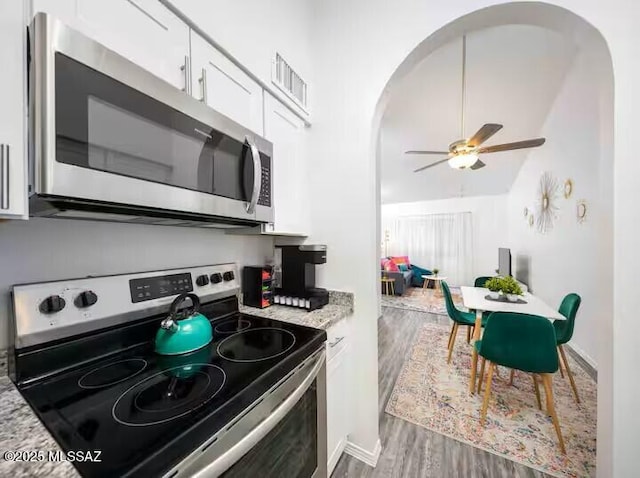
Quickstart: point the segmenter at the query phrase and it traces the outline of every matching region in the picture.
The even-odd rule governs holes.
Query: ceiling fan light
[[[478,154],[474,153],[464,153],[453,156],[449,160],[449,164],[451,168],[458,169],[465,169],[470,167],[475,164],[478,160]]]

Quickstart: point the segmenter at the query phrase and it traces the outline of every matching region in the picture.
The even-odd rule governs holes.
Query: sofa
[[[410,263],[408,270],[402,271],[392,271],[383,269],[381,264],[381,278],[382,276],[394,279],[394,291],[395,295],[403,295],[411,286],[418,287],[422,287],[424,282],[422,275],[431,275],[432,271],[420,267]],[[386,293],[385,288],[381,282],[381,292]]]

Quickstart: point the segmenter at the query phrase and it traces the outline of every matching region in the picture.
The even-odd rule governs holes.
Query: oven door
[[[235,424],[212,437],[182,462],[167,473],[165,477],[208,477],[241,478],[259,476],[263,478],[327,478],[326,407],[326,375],[325,354],[324,349],[312,356],[291,376],[267,392]]]
[[[271,144],[195,99],[106,48],[43,14],[37,14],[32,26],[33,50],[31,65],[30,100],[34,149],[32,173],[33,192],[39,195],[225,217],[261,222],[271,221]]]

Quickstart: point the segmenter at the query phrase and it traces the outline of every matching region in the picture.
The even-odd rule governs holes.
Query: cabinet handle
[[[0,185],[1,191],[0,204],[0,208],[4,210],[9,209],[9,169],[10,149],[9,145],[1,144],[0,147]]]
[[[345,337],[344,336],[336,338],[333,342],[328,343],[330,344],[328,345],[332,348],[338,345]]]
[[[185,86],[181,90],[188,94],[191,94],[191,73],[190,56],[185,54],[184,64],[179,68],[184,72],[184,76]]]
[[[200,101],[206,104],[207,104],[207,72],[205,68],[202,68],[202,75],[198,80],[200,84],[201,90],[201,96]]]

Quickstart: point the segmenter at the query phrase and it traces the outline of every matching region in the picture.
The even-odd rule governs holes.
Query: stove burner
[[[124,425],[138,427],[160,424],[183,416],[202,406],[216,396],[222,389],[226,381],[226,374],[220,367],[205,363],[198,363],[185,366],[179,366],[170,368],[152,375],[135,384],[119,396],[112,408],[112,416],[118,422]]]
[[[239,332],[245,330],[251,326],[251,321],[244,319],[230,319],[222,322],[214,328],[214,332],[223,334],[227,334]]]
[[[286,353],[295,345],[296,340],[294,334],[287,330],[273,327],[263,327],[242,331],[224,339],[218,344],[217,351],[220,356],[232,362],[256,362],[271,359]]]
[[[78,381],[78,386],[84,389],[97,389],[113,385],[119,383],[137,375],[145,369],[147,365],[147,361],[139,358],[134,358],[115,362],[98,367],[84,374]]]

